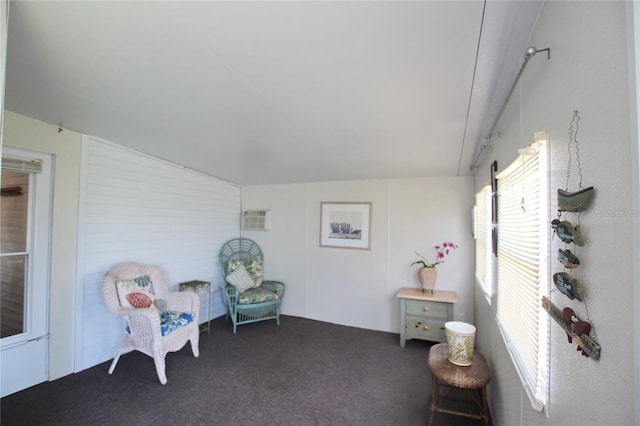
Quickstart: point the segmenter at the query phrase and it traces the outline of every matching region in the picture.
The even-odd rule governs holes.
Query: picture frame
[[[326,247],[369,250],[371,249],[371,232],[372,202],[321,202],[320,237],[320,247]]]

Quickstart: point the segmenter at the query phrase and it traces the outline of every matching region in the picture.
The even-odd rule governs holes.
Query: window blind
[[[6,157],[2,156],[2,169],[5,170],[15,171],[30,172],[42,172],[42,160],[38,159],[21,159]]]
[[[542,295],[548,295],[547,242],[548,223],[547,214],[547,166],[545,145],[541,144],[534,153],[522,155],[503,172],[498,175],[498,243],[497,266],[497,321],[508,350],[522,381],[534,409],[541,411],[546,404],[548,397],[548,344],[547,340],[548,318],[541,305]]]
[[[491,298],[492,292],[492,270],[491,265],[492,261],[491,246],[491,186],[486,186],[475,195],[475,273],[477,282],[487,297]]]

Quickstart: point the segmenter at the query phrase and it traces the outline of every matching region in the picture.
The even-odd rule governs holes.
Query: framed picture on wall
[[[321,202],[320,247],[330,247],[371,250],[371,226],[372,202]]]

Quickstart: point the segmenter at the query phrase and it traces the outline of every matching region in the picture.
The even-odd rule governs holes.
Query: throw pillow
[[[146,275],[128,280],[116,280],[116,286],[119,300],[121,307],[140,308],[147,308],[154,305],[153,304],[155,297],[151,280],[150,275]]]
[[[232,272],[226,277],[227,282],[232,285],[241,293],[251,288],[255,287],[254,281],[247,271],[244,266],[240,265]]]
[[[256,260],[250,259],[248,260],[229,260],[228,265],[228,269],[229,273],[235,271],[238,267],[242,265],[250,276],[254,282],[254,287],[257,287],[261,285],[263,280],[263,264],[262,260]]]

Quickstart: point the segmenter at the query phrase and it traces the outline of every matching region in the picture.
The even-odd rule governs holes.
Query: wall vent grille
[[[260,210],[247,210],[243,211],[242,220],[242,226],[243,230],[256,231],[269,231],[270,227],[270,217],[271,213],[270,210],[264,209]]]

